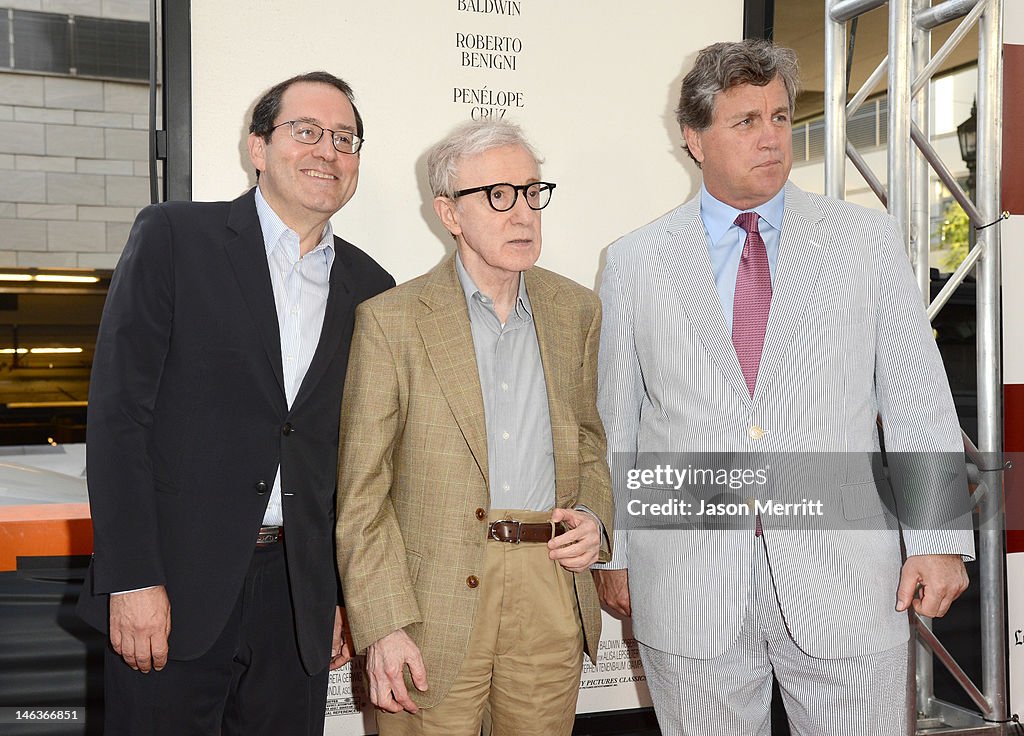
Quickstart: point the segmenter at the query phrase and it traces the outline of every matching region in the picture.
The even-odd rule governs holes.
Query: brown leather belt
[[[565,533],[566,529],[563,523],[526,523],[510,520],[499,520],[489,524],[487,537],[496,541],[515,544],[523,542],[538,543],[546,542],[554,537]]]
[[[268,547],[283,541],[284,535],[284,528],[281,526],[261,526],[257,536],[256,545],[257,548]]]

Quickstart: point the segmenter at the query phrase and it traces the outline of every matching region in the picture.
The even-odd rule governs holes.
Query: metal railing
[[[1005,545],[1002,467],[984,463],[983,457],[999,457],[1002,449],[1002,390],[1000,324],[1000,228],[976,229],[999,219],[1002,87],[1002,0],[888,0],[888,55],[864,84],[847,102],[847,21],[886,4],[886,0],[826,0],[825,59],[825,194],[843,199],[847,157],[902,228],[930,319],[935,317],[966,276],[973,271],[977,281],[978,448],[965,436],[965,450],[972,465],[970,472],[978,487],[974,495],[979,510],[978,547],[982,656],[982,684],[975,684],[931,631],[927,620],[915,619],[914,634],[918,643],[911,663],[916,685],[910,697],[910,733],[975,734],[1004,734],[1007,706],[1005,579]],[[974,200],[963,191],[930,143],[928,121],[928,83],[944,60],[976,23],[978,27],[977,194]],[[929,171],[934,171],[964,208],[978,237],[968,256],[933,302],[929,303]],[[848,140],[847,121],[884,77],[888,77],[887,186],[883,185]],[[945,666],[978,708],[978,713],[936,698],[933,686],[933,661]],[[931,54],[931,30],[954,20],[960,23],[936,54]]]

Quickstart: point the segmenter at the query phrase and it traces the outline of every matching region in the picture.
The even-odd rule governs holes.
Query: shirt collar
[[[701,217],[708,235],[710,244],[718,243],[725,234],[728,229],[734,225],[737,215],[745,211],[755,211],[769,226],[780,232],[785,206],[785,187],[765,203],[750,210],[739,210],[717,199],[707,191],[702,183],[701,188]]]
[[[481,293],[461,260],[461,255],[456,251],[455,261],[457,274],[468,306],[472,305],[472,301],[478,294],[480,300],[493,309],[493,300]],[[520,272],[518,292],[515,307],[515,313],[521,318],[532,317],[532,309],[527,292],[523,272]]]
[[[298,260],[298,234],[287,226],[272,208],[263,196],[258,185],[255,191],[256,209],[263,234],[266,253],[268,257],[279,245],[286,234],[290,234],[290,245],[294,252],[290,253],[292,260]],[[332,223],[328,220],[317,245],[309,254],[324,250],[329,263],[333,262],[334,252],[334,241]]]

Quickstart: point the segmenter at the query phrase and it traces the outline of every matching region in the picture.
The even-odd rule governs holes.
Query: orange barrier
[[[72,504],[41,504],[17,506],[0,506],[0,572],[17,570],[17,557],[88,555],[92,553],[93,539],[91,520],[88,503]]]

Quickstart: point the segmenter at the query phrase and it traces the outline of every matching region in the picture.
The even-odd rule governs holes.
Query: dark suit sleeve
[[[88,413],[87,462],[88,485],[94,533],[94,592],[102,594],[165,583],[164,571],[158,544],[155,488],[150,452],[154,410],[173,325],[174,281],[171,234],[166,214],[159,206],[151,206],[139,213],[113,278],[101,319],[91,377]]]

